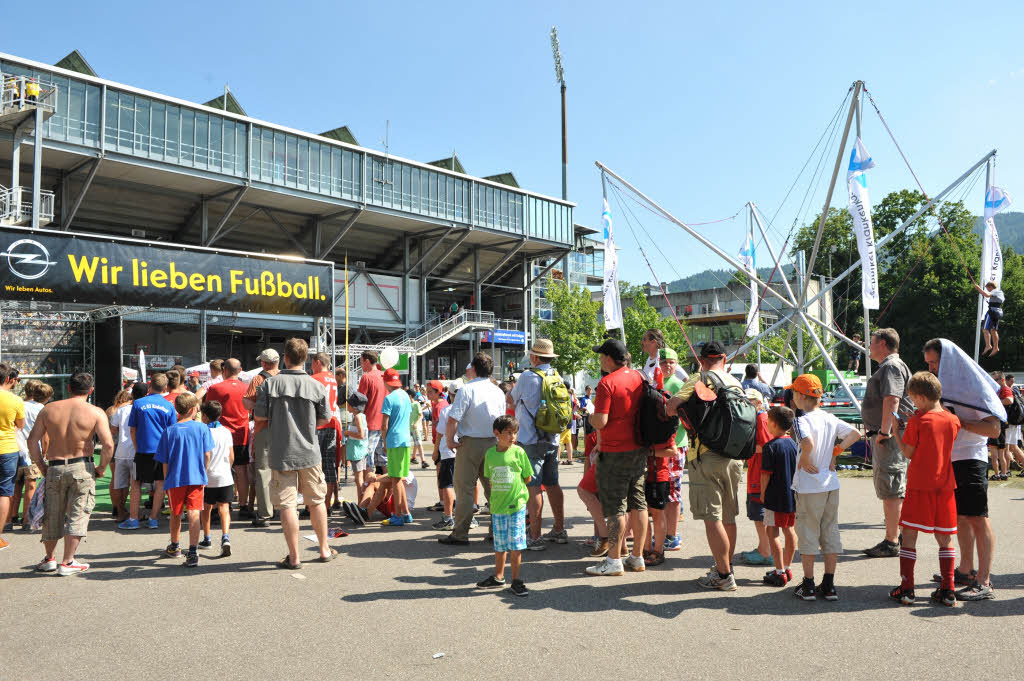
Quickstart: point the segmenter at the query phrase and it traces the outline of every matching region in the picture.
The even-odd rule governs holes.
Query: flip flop
[[[297,570],[302,568],[302,564],[301,561],[293,565],[290,560],[290,556],[286,555],[282,560],[277,563],[277,566],[281,568],[293,570]]]
[[[316,558],[316,562],[325,563],[333,561],[338,555],[338,553],[335,549],[331,548],[329,556],[320,556]]]

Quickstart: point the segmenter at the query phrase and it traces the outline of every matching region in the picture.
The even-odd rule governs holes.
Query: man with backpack
[[[546,548],[546,541],[565,544],[569,541],[564,526],[564,498],[559,482],[559,437],[572,417],[571,397],[557,370],[551,367],[551,361],[557,357],[550,339],[538,338],[529,351],[530,368],[525,371],[508,396],[509,406],[515,409],[519,427],[517,442],[525,450],[533,468],[532,480],[527,485],[529,496],[527,505],[530,521],[527,549],[538,551]],[[543,507],[543,489],[547,492],[553,517],[553,529],[541,537],[541,518]]]
[[[708,543],[716,565],[706,576],[698,578],[698,584],[705,588],[732,591],[736,589],[731,562],[736,545],[736,518],[739,512],[738,491],[743,475],[743,459],[753,455],[753,441],[756,413],[745,397],[741,383],[726,370],[726,353],[720,341],[710,341],[703,346],[698,357],[700,372],[692,374],[667,404],[668,413],[673,414],[682,406],[694,438],[687,454],[686,468],[689,476],[689,501],[694,520],[704,521]],[[713,441],[718,451],[708,446],[709,434],[717,430],[717,436]]]

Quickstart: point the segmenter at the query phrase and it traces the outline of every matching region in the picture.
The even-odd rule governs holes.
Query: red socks
[[[899,557],[900,563],[901,587],[908,592],[914,590],[914,569],[917,557],[915,549],[901,548]]]
[[[956,551],[953,547],[948,548],[939,548],[939,557],[940,573],[942,577],[941,589],[954,589],[954,575]]]

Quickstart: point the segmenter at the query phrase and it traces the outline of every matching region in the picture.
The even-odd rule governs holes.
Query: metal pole
[[[790,328],[798,333],[796,341],[797,345],[797,369],[799,373],[804,373],[804,367],[803,330],[797,323]],[[798,287],[802,290],[806,291],[806,282],[808,278],[804,269],[805,265],[804,252],[800,251],[798,254],[798,263],[797,267],[798,273]],[[802,313],[803,306],[799,306],[797,311],[801,319],[806,319]]]
[[[978,297],[976,321],[976,333],[974,347],[974,361],[978,362],[980,355],[981,323],[985,298],[979,292]],[[986,202],[991,186],[992,165],[991,159],[987,159],[986,166],[985,200]],[[986,264],[982,261],[978,281],[984,286],[985,269]]]
[[[798,310],[797,313],[801,318],[813,342],[831,370],[835,373],[840,384],[847,393],[860,412],[862,406],[854,394],[843,375],[839,370],[831,356],[828,354],[819,338],[814,332],[803,310]]]
[[[827,219],[832,197],[844,156],[845,148],[859,98],[864,82],[859,80],[854,83],[854,90],[843,134],[840,143],[832,176],[830,182],[811,254],[807,264],[807,274],[804,278],[804,284],[799,303],[802,309],[806,298],[810,279],[809,275],[813,270],[819,249],[825,223]]]
[[[207,316],[207,312],[205,309],[200,311],[200,362],[202,363],[207,361],[207,327],[208,321]]]
[[[32,208],[31,225],[33,229],[38,229],[40,225],[41,177],[42,171],[42,127],[43,123],[42,110],[39,102],[37,102],[34,114],[35,123],[34,136],[33,163]]]
[[[562,200],[568,200],[567,189],[567,129],[566,106],[566,87],[564,82],[561,83],[561,126],[562,134]]]

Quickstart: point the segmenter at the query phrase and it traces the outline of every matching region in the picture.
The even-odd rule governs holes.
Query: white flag
[[[866,185],[866,171],[876,165],[865,148],[860,138],[856,137],[851,155],[848,173],[849,203],[849,211],[853,221],[853,226],[862,263],[862,292],[863,304],[866,309],[878,309],[880,301],[878,282],[878,270],[871,214],[871,206]]]
[[[146,365],[145,352],[141,349],[139,352],[139,374],[140,380],[143,384],[147,381],[146,370]]]
[[[604,238],[605,242],[604,267],[603,305],[605,324],[606,329],[623,328],[622,315],[617,276],[617,252],[615,246],[610,208],[606,198],[603,202],[602,220],[604,227]]]
[[[1003,210],[1011,204],[1010,196],[1001,188],[993,186],[988,189],[985,201],[984,214],[984,222],[985,226],[983,240],[981,286],[993,281],[998,289],[1001,285],[1001,281],[1003,273],[1003,262],[999,237],[994,220],[995,214]]]
[[[743,246],[740,251],[738,260],[751,278],[750,283],[750,306],[748,311],[745,335],[749,337],[757,335],[759,330],[757,306],[757,286],[753,279],[756,275],[756,257],[752,229],[748,234]]]

